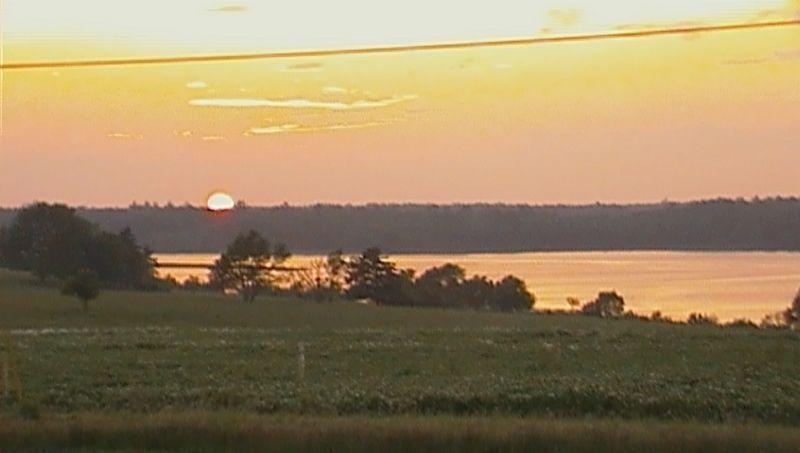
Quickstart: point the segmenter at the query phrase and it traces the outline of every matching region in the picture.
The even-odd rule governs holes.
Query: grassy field
[[[547,427],[559,423],[585,437],[603,439],[609,449],[623,440],[644,447],[654,443],[674,449],[675,445],[644,434],[668,430],[694,450],[735,442],[755,450],[770,438],[771,446],[798,445],[799,431],[763,425],[797,425],[800,421],[800,333],[781,331],[677,325],[627,320],[614,321],[567,315],[500,314],[363,306],[350,303],[321,303],[280,299],[245,303],[235,299],[205,294],[104,292],[87,314],[82,313],[76,300],[61,297],[55,289],[39,287],[22,275],[0,271],[0,328],[8,332],[18,363],[13,370],[21,379],[24,403],[5,401],[1,409],[0,443],[21,442],[30,431],[55,441],[94,434],[111,442],[134,433],[135,426],[149,432],[172,429],[190,437],[194,419],[217,427],[208,430],[209,446],[232,441],[244,448],[264,436],[291,439],[294,430],[317,425],[326,433],[312,439],[336,443],[336,430],[348,431],[376,416],[373,443],[379,447],[389,439],[422,438],[431,449],[459,434],[484,436],[488,449],[533,447],[546,434],[564,433]],[[119,414],[137,414],[138,425],[128,425]],[[43,413],[41,421],[29,422],[22,419]],[[305,353],[301,368],[298,350],[301,342]],[[95,425],[93,417],[109,421]]]

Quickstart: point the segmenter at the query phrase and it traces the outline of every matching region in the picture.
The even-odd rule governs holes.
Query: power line
[[[474,41],[351,48],[289,51],[212,55],[130,58],[86,60],[5,63],[0,64],[0,70],[16,70],[56,68],[167,64],[236,61],[271,59],[372,54],[496,47],[603,40],[634,38],[695,33],[774,28],[800,25],[800,19],[778,21],[691,26],[644,30],[608,32],[585,34],[535,37],[481,41]]]

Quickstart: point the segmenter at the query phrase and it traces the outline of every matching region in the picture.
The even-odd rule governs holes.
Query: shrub
[[[62,294],[68,296],[75,296],[80,300],[84,311],[88,311],[88,305],[89,301],[99,296],[99,285],[96,274],[89,270],[83,269],[70,278],[65,281],[62,290]]]
[[[725,324],[726,327],[752,328],[758,328],[758,325],[753,322],[749,319],[739,318]]]
[[[604,317],[621,317],[625,311],[625,305],[624,298],[615,291],[607,291],[605,292],[600,292],[596,299],[587,303],[581,308],[581,312],[586,315]]]
[[[687,319],[687,324],[694,325],[719,325],[719,321],[715,315],[711,314],[691,313]]]

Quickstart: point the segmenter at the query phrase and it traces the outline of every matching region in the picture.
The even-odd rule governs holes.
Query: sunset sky
[[[14,206],[40,200],[86,205],[121,206],[144,201],[202,204],[209,193],[221,189],[253,205],[282,203],[455,202],[591,203],[678,200],[723,196],[800,195],[800,26],[568,43],[455,50],[248,61],[2,71],[2,134],[0,138],[0,206]],[[155,57],[430,43],[647,29],[706,24],[750,23],[800,18],[800,0],[679,1],[608,0],[463,2],[454,0],[389,2],[349,0],[321,2],[146,0],[2,0],[3,63],[137,57]]]

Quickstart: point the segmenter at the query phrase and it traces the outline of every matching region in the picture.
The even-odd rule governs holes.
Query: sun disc
[[[207,208],[208,210],[217,212],[222,211],[227,211],[233,209],[235,206],[235,200],[228,194],[224,192],[215,192],[208,196],[207,203]]]

